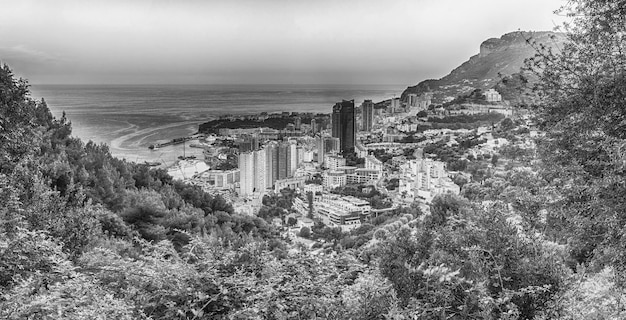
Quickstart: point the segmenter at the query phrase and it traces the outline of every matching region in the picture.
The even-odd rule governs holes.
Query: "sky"
[[[0,61],[9,65],[17,75],[28,79],[31,84],[363,84],[412,85],[429,78],[440,78],[478,52],[481,41],[515,31],[550,31],[563,20],[552,12],[565,2],[561,0],[392,0],[381,1],[359,0],[146,0],[0,0]]]

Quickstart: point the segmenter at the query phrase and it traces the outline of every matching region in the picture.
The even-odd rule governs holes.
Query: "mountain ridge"
[[[536,55],[536,46],[541,44],[551,47],[560,47],[566,40],[565,35],[561,33],[548,31],[515,31],[503,35],[499,38],[490,38],[484,41],[480,45],[478,54],[472,56],[445,76],[439,79],[428,79],[420,82],[416,85],[407,87],[402,94],[403,100],[409,94],[414,93],[419,95],[431,91],[433,104],[440,104],[451,100],[458,96],[466,94],[475,89],[485,90],[493,87],[500,83],[502,79],[518,74],[526,59]]]

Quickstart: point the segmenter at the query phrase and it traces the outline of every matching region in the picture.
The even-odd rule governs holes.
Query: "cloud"
[[[18,45],[10,47],[0,47],[0,59],[14,60],[23,61],[28,61],[36,63],[45,63],[60,62],[62,59],[48,53],[34,49],[28,47],[24,45]]]
[[[7,64],[20,75],[28,78],[35,75],[58,71],[63,68],[65,60],[55,55],[20,44],[18,45],[7,47],[0,47],[0,64]]]

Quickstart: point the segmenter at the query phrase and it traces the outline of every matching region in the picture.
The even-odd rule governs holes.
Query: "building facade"
[[[200,175],[200,180],[204,182],[209,185],[211,189],[221,190],[234,189],[235,183],[239,182],[240,177],[240,173],[239,169],[233,169],[231,170],[208,170],[204,172]]]
[[[369,155],[365,157],[365,168],[368,169],[382,171],[383,169],[383,163],[374,156],[373,155]]]
[[[317,156],[316,160],[320,165],[324,164],[325,156],[328,154],[338,154],[340,146],[339,139],[334,137],[325,137],[320,135],[316,138],[317,150]]]
[[[488,89],[484,94],[487,102],[498,102],[502,101],[502,99],[501,95],[497,91],[493,89]]]
[[[374,107],[374,103],[370,100],[365,100],[362,105],[362,131],[370,132],[372,129],[373,125]]]
[[[313,206],[315,214],[326,222],[336,226],[340,227],[344,230],[349,230],[357,227],[371,215],[371,207],[367,201],[349,196],[342,196],[330,194],[323,194],[314,198]]]
[[[392,98],[390,101],[390,106],[389,104],[388,112],[392,114],[398,112],[401,104],[400,98]]]
[[[346,159],[341,156],[335,155],[326,155],[325,158],[324,162],[326,167],[327,168],[332,171],[337,170],[338,170],[338,168],[346,165]]]
[[[340,149],[341,153],[346,154],[354,153],[356,139],[355,138],[356,132],[354,100],[344,100],[341,102],[334,105],[332,116],[332,137],[339,138],[340,144]]]
[[[255,177],[254,172],[254,151],[250,151],[246,152],[239,153],[240,186],[240,196],[248,196],[253,194],[254,190],[254,181]]]
[[[341,103],[338,103],[333,106],[331,117],[331,133],[332,137],[334,137],[339,138],[341,134],[341,111],[342,107]]]

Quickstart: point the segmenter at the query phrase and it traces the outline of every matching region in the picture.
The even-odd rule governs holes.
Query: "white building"
[[[239,192],[241,196],[247,196],[251,195],[254,191],[254,156],[253,152],[243,152],[239,154],[240,185],[240,192]]]
[[[344,230],[348,230],[359,227],[364,220],[368,218],[371,212],[371,207],[367,201],[349,196],[342,196],[331,194],[325,194],[314,198],[313,207],[315,214],[326,222],[332,225],[341,227]]]
[[[332,170],[337,170],[338,168],[346,165],[346,159],[341,156],[335,155],[326,155],[324,161],[325,165],[329,170],[334,171]]]
[[[365,167],[366,169],[382,171],[383,169],[383,163],[374,156],[373,155],[369,155],[365,157]]]
[[[262,149],[254,151],[254,186],[255,192],[264,193],[267,187],[266,177],[266,170],[268,166],[267,163],[267,157],[265,149]]]
[[[314,161],[314,153],[312,150],[308,150],[304,149],[302,153],[301,163],[305,163],[303,162],[309,163]]]
[[[392,98],[390,101],[390,105],[388,109],[388,112],[392,114],[398,112],[401,105],[401,103],[400,98]]]
[[[418,101],[417,97],[419,96],[416,94],[412,93],[407,95],[407,105],[408,107],[413,108],[417,106]]]
[[[402,176],[399,182],[399,192],[404,195],[410,198],[416,197],[420,197],[429,202],[435,195],[448,192],[459,194],[460,188],[450,180],[445,169],[445,163],[428,159],[419,159],[409,161],[401,166]]]
[[[298,159],[297,142],[292,140],[293,141],[289,141],[289,150],[288,155],[290,164],[289,169],[289,176],[293,176],[295,172],[299,165]]]
[[[352,184],[363,184],[372,182],[377,180],[381,178],[382,174],[381,170],[375,170],[363,168],[358,168],[360,169],[356,169],[354,173],[348,173],[346,179],[347,179],[347,183]]]
[[[501,95],[497,91],[493,89],[488,89],[484,94],[486,98],[486,101],[491,102],[498,102],[502,101],[502,99]]]
[[[240,173],[239,169],[234,169],[225,171],[221,170],[209,170],[204,172],[199,175],[199,180],[208,185],[209,189],[225,190],[226,189],[233,189],[236,183],[239,182]]]
[[[309,211],[309,206],[307,202],[299,197],[295,197],[293,200],[293,206],[292,204],[293,209],[297,211],[300,215],[304,216],[308,215]]]
[[[368,153],[368,149],[359,142],[358,141],[355,145],[355,152],[359,158],[364,158],[366,157]]]
[[[309,192],[313,194],[320,193],[323,191],[323,187],[322,185],[314,184],[305,184],[303,188],[303,190],[305,194],[309,193]]]
[[[323,177],[323,185],[327,190],[346,185],[347,183],[347,176],[345,172],[343,171],[338,171],[336,170],[334,171],[329,170],[324,172]]]
[[[274,192],[278,193],[281,190],[285,188],[292,189],[299,189],[303,187],[305,183],[305,177],[293,177],[295,178],[290,178],[279,180],[278,179],[275,183]]]
[[[266,178],[266,164],[267,158],[265,149],[258,150],[240,153],[239,158],[240,182],[240,195],[245,196],[249,196],[256,192],[257,193],[264,193],[267,187]]]

